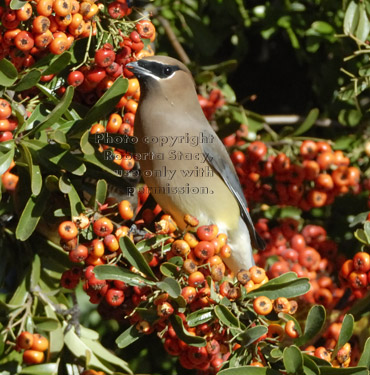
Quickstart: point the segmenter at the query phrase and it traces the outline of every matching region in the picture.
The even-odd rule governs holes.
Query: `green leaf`
[[[124,78],[117,78],[113,84],[96,103],[89,111],[86,115],[83,120],[77,122],[74,127],[70,130],[71,134],[75,134],[79,132],[84,132],[89,129],[91,125],[97,121],[97,119],[103,118],[105,116],[112,110],[119,101],[123,94],[127,91],[128,85],[128,80]]]
[[[122,369],[127,373],[132,374],[132,372],[128,366],[127,362],[121,359],[116,356],[110,351],[105,348],[99,341],[97,341],[82,337],[81,340],[86,346],[90,348],[95,355],[102,360],[103,360],[113,365]]]
[[[220,321],[221,322],[225,325],[230,328],[240,328],[240,322],[229,309],[225,306],[220,304],[215,306],[214,311],[215,314]]]
[[[12,142],[12,146],[10,150],[8,152],[0,154],[0,175],[4,174],[8,168],[9,168],[14,157],[15,150],[14,146],[14,142]]]
[[[21,141],[20,145],[23,151],[24,158],[25,158],[28,165],[29,172],[31,180],[31,188],[32,194],[36,196],[40,193],[42,186],[42,177],[39,165],[36,164],[33,159],[31,153],[26,145],[22,142]]]
[[[94,267],[94,271],[95,275],[98,279],[105,280],[119,280],[124,282],[129,285],[133,286],[154,285],[155,283],[137,274],[123,268],[111,265],[103,265]]]
[[[365,221],[364,226],[364,231],[367,238],[370,243],[370,221]]]
[[[16,230],[16,238],[21,241],[27,240],[31,235],[35,229],[47,205],[50,192],[44,187],[43,187],[39,195],[37,196],[32,195],[28,200],[19,220]]]
[[[370,336],[366,341],[364,347],[364,348],[359,361],[358,364],[358,366],[362,367],[367,367],[368,370],[370,370]]]
[[[369,375],[369,371],[364,367],[358,367],[338,368],[334,368],[330,366],[326,366],[328,367],[322,366],[324,367],[320,367],[320,374],[323,375]]]
[[[59,328],[61,326],[60,325],[59,321],[55,318],[41,317],[37,317],[37,316],[33,318],[35,324],[37,328],[37,330],[47,331],[50,332],[55,330]]]
[[[61,71],[67,67],[72,57],[71,53],[67,51],[66,50],[63,54],[54,56],[49,64],[49,65],[42,73],[42,75],[47,75],[59,73]]]
[[[303,374],[303,359],[302,354],[298,347],[293,345],[292,346],[285,348],[283,354],[283,360],[285,368],[288,374],[294,374],[298,375]]]
[[[310,288],[310,284],[307,278],[297,278],[297,274],[289,272],[271,280],[257,289],[247,293],[246,298],[252,298],[260,296],[265,296],[271,299],[275,299],[279,297],[293,298],[305,294]],[[284,281],[289,279],[291,281]]]
[[[40,257],[36,254],[35,253],[34,259],[32,263],[31,275],[30,280],[30,285],[33,290],[38,284],[40,278],[41,264]]]
[[[342,325],[338,340],[335,347],[333,352],[332,353],[332,358],[336,358],[335,357],[338,351],[343,345],[349,341],[352,335],[354,326],[354,319],[353,315],[349,314],[346,314],[342,322]]]
[[[47,363],[43,364],[35,365],[25,367],[18,373],[20,374],[41,375],[57,375],[58,373],[58,363]]]
[[[343,26],[344,33],[347,35],[353,35],[357,27],[359,19],[359,8],[357,4],[353,1],[351,1],[347,8],[344,19]]]
[[[40,79],[41,76],[41,72],[39,70],[33,69],[21,78],[20,82],[16,84],[13,88],[14,91],[24,91],[29,89],[33,87],[37,84]]]
[[[58,170],[65,169],[73,174],[78,176],[82,176],[86,171],[86,167],[81,159],[76,156],[69,151],[57,144],[46,144],[43,142],[36,140],[31,140],[29,141],[24,141],[30,149],[34,150],[38,157],[40,162],[44,161],[49,162],[55,165]]]
[[[75,358],[86,361],[88,366],[95,367],[101,370],[110,374],[112,373],[111,369],[101,362],[98,358],[86,344],[78,337],[74,331],[74,329],[70,329],[65,335],[64,340],[65,344],[71,352]],[[66,327],[66,322],[65,325]]]
[[[214,318],[213,309],[214,308],[203,308],[203,309],[195,311],[189,314],[186,319],[189,327],[194,327],[207,322],[213,319]]]
[[[36,133],[41,131],[58,123],[58,121],[63,114],[67,111],[72,101],[74,93],[74,86],[68,86],[65,93],[61,99],[51,112],[39,123],[28,133],[28,135]]]
[[[365,42],[368,37],[370,30],[370,24],[365,7],[363,3],[359,3],[359,19],[358,26],[355,33],[356,38],[363,42]]]
[[[326,317],[326,312],[324,307],[320,305],[314,305],[310,310],[307,316],[306,323],[304,331],[303,336],[299,337],[295,342],[297,346],[301,346],[305,344],[316,336],[322,329],[325,323]]]
[[[0,86],[3,86],[8,87],[13,85],[16,80],[18,76],[18,73],[16,69],[12,63],[8,60],[4,58],[0,60]]]
[[[0,335],[0,356],[2,356],[4,351],[5,345],[5,339],[3,335],[1,333]]]
[[[370,211],[366,211],[368,212],[363,212],[355,216],[354,216],[349,225],[349,227],[353,227],[356,226],[361,223],[362,224],[363,222],[364,224],[367,219],[367,217],[370,212]]]
[[[334,29],[329,23],[322,21],[316,21],[312,23],[311,28],[317,32],[321,34],[333,34],[335,30]]]
[[[103,179],[99,180],[98,180],[96,188],[95,199],[94,205],[94,209],[97,210],[98,208],[98,201],[101,205],[102,204],[105,202],[107,193],[107,182]]]
[[[247,329],[240,334],[238,335],[237,339],[242,342],[242,345],[246,347],[252,344],[257,340],[268,332],[268,330],[266,326],[257,326],[250,328]]]
[[[21,283],[20,283],[9,302],[8,301],[8,305],[14,307],[24,305],[27,299],[28,293],[27,280],[29,275],[28,271],[24,276]]]
[[[58,327],[50,331],[49,336],[49,352],[51,357],[56,356],[63,349],[64,343],[64,332],[62,327],[61,324],[58,324]],[[47,318],[54,320],[57,320],[57,317],[53,309],[50,305],[46,305],[45,307],[45,311]],[[82,325],[81,327],[81,332],[82,330]]]
[[[317,364],[311,359],[309,355],[307,355],[303,354],[304,368],[304,373],[310,375],[310,374],[315,375],[320,375],[320,370]],[[311,371],[307,371],[308,368]]]
[[[306,118],[302,124],[293,132],[293,136],[298,136],[308,131],[315,123],[319,115],[319,110],[316,108],[315,108],[311,110]]]
[[[370,243],[370,241],[365,232],[363,229],[357,229],[354,234],[355,238],[359,241],[367,245],[369,245]]]
[[[172,263],[168,262],[165,262],[160,265],[160,272],[165,276],[173,278],[177,278],[179,276],[181,269],[181,268]]]
[[[72,216],[77,216],[81,213],[85,211],[85,207],[81,200],[79,195],[78,195],[77,191],[72,183],[71,184],[71,189],[69,193],[68,194],[69,204],[71,208],[71,212]]]
[[[10,4],[10,8],[13,10],[17,10],[22,8],[28,1],[16,0],[11,0]]]
[[[168,235],[158,235],[151,238],[139,241],[140,242],[136,243],[136,248],[142,253],[144,253],[156,248],[162,245],[166,240],[170,238]]]
[[[156,283],[157,287],[162,290],[166,292],[173,298],[177,298],[181,293],[181,288],[178,282],[174,279],[170,277],[166,277],[163,281],[160,281]]]
[[[72,187],[71,183],[66,174],[62,174],[58,181],[58,187],[60,191],[64,194],[68,194],[71,191]]]
[[[127,235],[119,239],[119,242],[122,253],[126,258],[131,265],[144,274],[153,280],[157,280],[157,278],[149,265],[142,254],[138,251],[134,244]]]
[[[86,338],[92,340],[99,340],[99,333],[94,330],[87,328],[83,326],[80,326],[81,332],[81,338]]]
[[[82,159],[86,162],[90,163],[96,166],[106,172],[116,177],[121,177],[121,175],[122,174],[118,173],[124,170],[112,161],[108,160],[105,160],[103,154],[100,152],[96,150],[94,154],[92,155],[84,154]]]
[[[138,331],[135,326],[130,326],[129,328],[119,335],[119,336],[115,341],[118,347],[122,349],[128,346],[139,339],[139,338],[143,336],[144,334]]]
[[[317,366],[321,367],[322,366],[330,366],[330,363],[327,361],[323,359],[316,357],[312,355],[305,354],[301,353],[303,354],[304,361],[306,360],[305,356],[306,357],[310,360],[314,362]]]
[[[237,367],[229,368],[218,372],[217,375],[278,375],[282,374],[280,372],[267,367],[261,368],[263,367],[247,366],[239,366]]]
[[[80,142],[80,146],[83,153],[86,154],[91,155],[95,153],[95,148],[91,145],[89,141],[90,129],[89,129],[85,131],[81,138]]]
[[[197,336],[193,336],[188,333],[184,327],[182,319],[177,315],[173,315],[170,317],[170,321],[172,325],[172,326],[175,331],[178,338],[186,343],[191,346],[200,347],[206,346],[206,342],[205,338]]]

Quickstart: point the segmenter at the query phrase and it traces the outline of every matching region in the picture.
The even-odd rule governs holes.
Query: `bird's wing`
[[[216,134],[212,132],[213,138],[213,143],[202,143],[203,153],[210,155],[207,159],[210,165],[222,179],[236,199],[240,208],[241,217],[247,226],[250,234],[253,247],[260,249],[265,249],[265,243],[255,230],[254,226],[247,207],[247,203],[243,191],[231,160],[224,146]],[[211,131],[206,130],[207,135],[211,135]]]

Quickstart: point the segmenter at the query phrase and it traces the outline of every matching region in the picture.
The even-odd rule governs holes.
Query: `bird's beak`
[[[148,75],[149,71],[144,67],[140,64],[140,61],[135,61],[129,63],[125,66],[128,70],[132,72],[138,77],[141,75]]]

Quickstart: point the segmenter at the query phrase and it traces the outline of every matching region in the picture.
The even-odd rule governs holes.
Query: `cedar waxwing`
[[[134,126],[134,135],[137,139],[135,151],[139,156],[141,174],[151,193],[164,211],[172,216],[181,229],[185,229],[184,215],[189,214],[196,217],[201,225],[217,224],[221,233],[227,233],[228,243],[232,250],[231,257],[225,260],[226,264],[235,274],[242,269],[248,269],[254,265],[252,247],[259,249],[264,247],[263,241],[255,231],[247,206],[243,191],[231,160],[224,146],[208,122],[199,103],[192,75],[185,65],[173,58],[162,56],[151,56],[128,64],[127,68],[135,74],[140,84],[141,94]]]

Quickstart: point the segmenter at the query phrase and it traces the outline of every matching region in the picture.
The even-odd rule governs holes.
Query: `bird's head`
[[[158,92],[159,87],[165,95],[173,95],[180,96],[181,91],[190,86],[194,90],[195,85],[191,74],[188,68],[181,62],[173,58],[166,56],[150,56],[128,64],[125,66],[129,70],[133,72],[140,82],[142,94],[146,95],[148,91]]]

